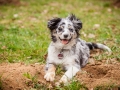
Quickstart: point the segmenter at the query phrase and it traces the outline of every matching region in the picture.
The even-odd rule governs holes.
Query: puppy
[[[82,22],[74,15],[72,14],[65,18],[54,18],[48,21],[48,27],[51,33],[51,38],[52,40],[48,48],[48,53],[46,67],[46,73],[44,77],[47,81],[54,81],[55,77],[55,75],[56,65],[60,65],[62,66],[64,70],[66,70],[65,74],[63,75],[59,81],[59,83],[67,83],[72,77],[76,75],[77,72],[81,70],[81,68],[85,66],[88,62],[88,61],[90,54],[90,50],[96,49],[100,49],[107,50],[110,52],[111,52],[110,48],[102,44],[98,43],[93,43],[87,42],[79,38],[79,32],[82,27]]]

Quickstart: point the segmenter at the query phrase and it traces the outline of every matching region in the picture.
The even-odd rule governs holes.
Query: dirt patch
[[[117,0],[113,2],[113,5],[119,8],[120,8],[120,0]]]
[[[20,4],[20,0],[0,0],[0,5],[4,5],[8,4],[19,5]]]
[[[120,64],[100,64],[92,65],[88,64],[84,69],[83,67],[83,71],[78,73],[76,76],[80,82],[83,82],[89,89],[92,88],[96,87],[97,86],[114,85],[118,86],[116,85],[120,86]]]
[[[52,87],[53,84],[45,81],[43,77],[45,73],[44,70],[44,65],[37,64],[27,65],[23,63],[2,63],[4,64],[0,64],[0,73],[2,85],[3,90],[21,90],[26,89],[28,90],[33,87],[33,85],[31,79],[29,79],[29,75],[28,74],[28,78],[24,75],[27,73],[29,73],[32,77],[36,76],[37,78],[38,83],[42,85],[46,85],[50,87]],[[82,72],[78,72],[76,76],[76,77],[79,81],[83,83],[89,88],[93,88],[99,85],[104,85],[111,84],[120,85],[120,63],[109,64],[105,64],[102,62],[98,62],[94,64],[88,64],[86,67],[82,68]],[[57,80],[59,79],[57,75]]]
[[[38,80],[39,81],[41,81],[38,83],[45,84],[46,84],[46,82],[43,78],[44,74],[44,65],[35,64],[33,65],[26,65],[22,63],[16,63],[10,64],[12,63],[9,63],[5,64],[1,64],[0,67],[0,71],[2,86],[3,90],[21,90],[25,89],[29,90],[28,89],[33,87],[32,84],[30,84],[32,78],[36,75]],[[26,73],[30,74],[25,76]]]

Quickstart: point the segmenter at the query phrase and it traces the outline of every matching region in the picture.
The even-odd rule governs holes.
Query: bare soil
[[[113,5],[119,8],[120,8],[120,0],[117,0],[113,2]]]
[[[20,4],[20,0],[0,0],[0,5],[4,5],[8,4],[8,5],[12,4],[15,5],[19,5]]]
[[[27,65],[23,63],[3,63],[1,64],[0,65],[0,80],[1,84],[0,85],[2,86],[1,89],[6,90],[24,90],[22,89],[30,90],[28,89],[33,88],[32,80],[28,78],[23,74],[28,73],[33,77],[36,76],[39,84],[47,86],[51,88],[52,87],[54,87],[54,84],[49,82],[46,82],[43,77],[44,77],[45,72],[44,65],[36,64]],[[98,61],[94,61],[93,58],[90,58],[90,63],[85,66],[82,70],[81,72],[78,72],[75,78],[76,78],[82,83],[86,85],[86,87],[90,89],[95,87],[97,86],[104,85],[116,85],[120,86],[120,63],[118,62],[114,59],[110,61],[110,62],[106,60]],[[59,76],[57,76],[56,79],[57,82],[60,77],[61,76]]]

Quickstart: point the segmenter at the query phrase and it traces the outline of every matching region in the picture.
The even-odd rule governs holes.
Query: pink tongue
[[[63,45],[64,44],[67,44],[68,42],[68,40],[62,40]]]

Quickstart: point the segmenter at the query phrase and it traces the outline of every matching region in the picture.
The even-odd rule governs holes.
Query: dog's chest
[[[49,63],[62,64],[67,64],[75,62],[74,61],[75,56],[73,51],[71,50],[66,50],[62,49],[61,51],[61,49],[49,48],[48,53],[48,55]]]

